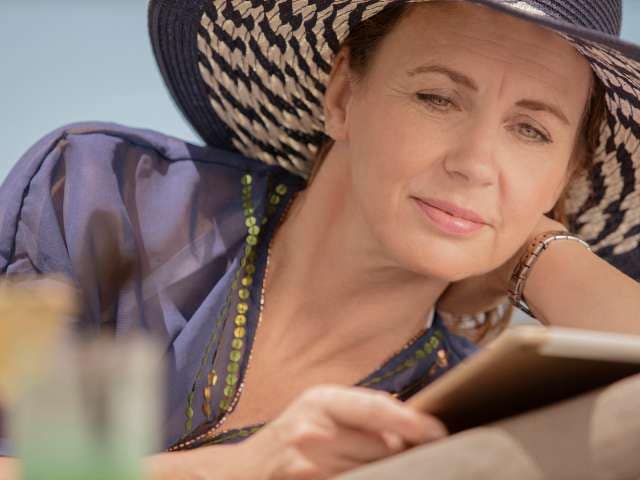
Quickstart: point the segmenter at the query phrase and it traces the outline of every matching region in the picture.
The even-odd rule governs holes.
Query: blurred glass
[[[116,342],[110,339],[83,341],[70,337],[59,345],[51,357],[48,371],[24,390],[19,402],[15,403],[10,412],[12,441],[23,464],[22,480],[140,480],[142,476],[140,459],[160,449],[160,417],[163,405],[162,401],[160,356],[155,344],[145,337],[135,336]]]

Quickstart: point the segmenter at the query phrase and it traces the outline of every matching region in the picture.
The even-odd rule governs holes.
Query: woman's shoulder
[[[200,146],[172,136],[148,129],[131,127],[115,123],[101,122],[80,122],[62,126],[50,132],[34,143],[21,158],[9,176],[34,174],[49,159],[79,160],[83,165],[98,164],[102,161],[131,162],[144,155],[165,165],[176,164],[200,164],[236,172],[251,171],[261,172],[269,168],[261,162],[245,157],[240,154],[207,146]]]
[[[96,222],[108,226],[109,235],[118,235],[119,243],[126,247],[133,242],[142,243],[162,259],[190,240],[183,235],[198,235],[213,222],[220,227],[225,219],[234,219],[241,210],[241,182],[244,175],[251,174],[259,191],[267,185],[269,177],[286,175],[283,170],[229,151],[194,144],[153,130],[134,128],[112,123],[93,122],[69,124],[52,131],[34,144],[15,165],[0,188],[0,271],[6,271],[10,262],[16,257],[19,246],[29,250],[33,260],[42,263],[47,258],[47,271],[67,271],[69,266],[56,263],[70,254],[70,248],[82,249],[92,235]],[[40,241],[46,235],[47,242]]]

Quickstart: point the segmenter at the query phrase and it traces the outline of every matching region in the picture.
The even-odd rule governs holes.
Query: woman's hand
[[[354,468],[399,452],[410,446],[417,445],[444,437],[447,433],[442,423],[433,417],[417,412],[387,393],[357,387],[327,386],[311,387],[299,397],[277,418],[242,444],[238,445],[245,452],[241,455],[250,478],[265,480],[303,479],[308,480],[325,479]]]
[[[438,308],[447,312],[460,315],[465,314],[477,314],[491,310],[501,304],[507,302],[507,292],[513,270],[531,242],[538,234],[552,230],[568,230],[564,225],[543,215],[530,235],[520,248],[516,251],[512,257],[498,268],[485,274],[472,277],[451,284],[439,299]]]

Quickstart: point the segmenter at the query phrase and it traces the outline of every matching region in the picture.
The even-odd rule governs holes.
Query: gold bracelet
[[[542,251],[548,248],[549,244],[556,240],[571,240],[579,242],[590,251],[592,251],[588,243],[579,237],[566,231],[549,231],[536,236],[529,245],[526,252],[521,258],[512,273],[508,295],[510,300],[513,305],[526,313],[533,318],[536,318],[526,302],[523,295],[526,282],[532,268]]]

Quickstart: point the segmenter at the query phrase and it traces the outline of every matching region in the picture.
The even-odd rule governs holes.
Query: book
[[[408,399],[406,403],[419,410],[433,415],[442,420],[452,434],[457,432],[489,423],[542,407],[603,387],[629,376],[640,373],[640,336],[557,327],[522,326],[509,329],[492,343]]]

